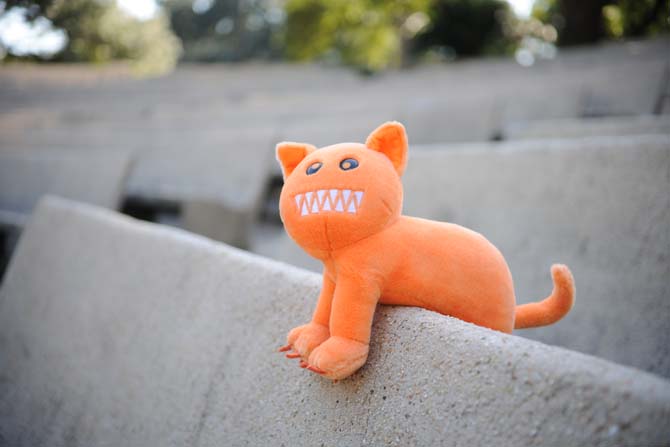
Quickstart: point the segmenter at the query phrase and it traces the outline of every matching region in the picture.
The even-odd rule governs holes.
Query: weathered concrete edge
[[[494,332],[423,310],[385,307],[378,314],[371,357],[367,366],[350,381],[343,382],[341,392],[351,391],[351,387],[365,386],[365,382],[380,384],[387,380],[393,380],[392,370],[377,368],[379,362],[386,363],[394,357],[393,363],[411,365],[416,361],[416,351],[403,351],[394,339],[394,335],[403,335],[398,325],[428,326],[422,333],[422,337],[433,338],[433,342],[424,339],[421,345],[440,345],[445,337],[451,344],[465,345],[483,355],[487,355],[497,350],[510,355],[512,361],[523,369],[539,371],[540,377],[559,377],[563,382],[560,386],[573,383],[590,385],[592,392],[585,396],[595,408],[604,407],[605,403],[622,400],[627,396],[632,396],[637,404],[644,402],[639,419],[635,419],[627,429],[639,430],[649,428],[644,419],[651,417],[656,420],[670,416],[670,383],[654,375],[585,355],[517,337]],[[264,270],[270,275],[291,283],[290,289],[312,291],[318,284],[318,275],[211,241],[184,231],[136,221],[107,210],[58,198],[44,198],[34,213],[34,220],[53,209],[63,212],[73,212],[104,227],[111,225],[136,234],[146,233],[152,237],[169,239],[170,243],[187,245],[236,262],[243,266]],[[647,438],[648,441],[670,436],[670,428],[658,425],[656,434]],[[505,366],[489,366],[482,364],[482,376],[486,376],[486,369],[491,368],[491,376],[497,377],[495,368],[504,370]],[[471,371],[458,371],[460,366],[450,363],[449,376],[461,373],[467,376]],[[526,393],[534,393],[538,387],[523,384]],[[576,391],[558,387],[556,392],[571,395]],[[559,374],[555,368],[557,358],[561,369]],[[310,380],[323,380],[313,376]],[[450,360],[443,357],[441,363]]]
[[[510,153],[548,151],[557,151],[595,149],[605,147],[620,147],[633,149],[639,145],[670,146],[670,134],[642,134],[640,135],[610,136],[589,136],[570,138],[547,138],[494,141],[436,144],[412,144],[410,139],[410,167],[411,165],[411,157],[415,156],[422,157],[437,153],[454,154],[497,153]]]
[[[116,226],[124,227],[129,231],[143,233],[153,233],[154,237],[164,237],[170,239],[172,243],[192,245],[197,249],[217,252],[225,257],[259,269],[264,269],[274,274],[280,274],[283,279],[291,280],[298,287],[303,284],[307,293],[315,286],[320,286],[321,275],[293,265],[234,247],[182,229],[139,220],[105,208],[52,195],[45,195],[36,206],[26,225],[26,229],[30,227],[32,222],[41,218],[41,214],[47,212],[52,208],[73,211],[88,219],[95,220],[104,225],[111,223]],[[520,343],[537,348],[555,349],[557,354],[580,357],[581,361],[591,361],[632,374],[637,377],[659,382],[666,386],[670,394],[670,381],[652,373],[612,362],[586,354],[524,338],[487,329],[424,309],[417,310],[428,318],[447,318],[451,324],[457,323],[477,332],[483,332],[491,337],[504,339],[509,337]],[[383,306],[379,307],[402,313],[415,308],[405,308],[401,306]],[[481,338],[481,334],[471,334],[477,339]]]
[[[125,226],[129,231],[150,233],[171,239],[173,243],[186,244],[192,244],[200,249],[213,250],[247,265],[252,264],[259,268],[278,273],[299,285],[304,281],[310,281],[309,288],[319,284],[321,275],[282,261],[276,260],[228,245],[188,231],[173,227],[165,226],[132,218],[104,208],[51,195],[45,195],[38,204],[27,225],[31,222],[40,218],[40,214],[49,208],[70,209],[90,219],[97,220],[104,224],[111,220],[116,226]],[[450,317],[446,317],[465,325],[475,330],[482,331],[502,337],[512,337],[531,345],[542,346],[600,362],[638,374],[642,374],[652,379],[660,380],[670,386],[670,382],[660,377],[645,371],[611,362],[596,357],[524,338],[492,331]],[[434,315],[440,318],[446,318],[432,311],[421,310],[429,315]],[[405,309],[400,306],[381,306],[391,309]]]

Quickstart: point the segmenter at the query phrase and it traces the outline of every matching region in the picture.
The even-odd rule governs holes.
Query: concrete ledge
[[[0,210],[13,213],[16,217],[21,214],[27,216],[41,197],[47,193],[110,208],[117,208],[120,204],[126,176],[131,166],[132,156],[128,151],[108,151],[94,150],[90,151],[56,150],[26,150],[22,151],[3,151],[0,155]]]
[[[557,261],[571,266],[576,281],[577,298],[575,307],[563,321],[545,328],[520,331],[520,335],[587,353],[670,377],[670,299],[667,279],[670,275],[670,233],[667,228],[670,221],[670,135],[643,135],[639,136],[517,141],[461,145],[413,147],[405,177],[405,212],[411,215],[461,224],[483,234],[499,248],[507,260],[513,275],[518,303],[536,301],[550,293],[549,266]]]
[[[136,221],[101,209],[56,199],[42,201],[23,235],[0,294],[0,444],[16,446],[96,445],[160,446],[259,445],[597,445],[663,444],[670,438],[670,383],[653,375],[566,350],[480,328],[421,309],[382,307],[376,318],[370,361],[349,380],[334,384],[300,369],[275,351],[289,328],[308,319],[319,286],[318,276],[186,233]]]
[[[271,166],[276,164],[273,157],[273,131],[266,129],[256,129],[252,131],[227,132],[191,133],[162,147],[137,151],[138,161],[129,179],[126,194],[134,200],[146,203],[166,202],[178,205],[182,210],[181,224],[184,228],[239,247],[246,247],[249,243],[248,229],[260,207],[263,190],[271,174]]]
[[[591,137],[596,136],[618,136],[652,134],[670,134],[670,115],[641,115],[639,116],[630,116],[572,119],[542,120],[511,124],[506,127],[503,132],[503,138],[512,140],[521,139],[558,138]]]

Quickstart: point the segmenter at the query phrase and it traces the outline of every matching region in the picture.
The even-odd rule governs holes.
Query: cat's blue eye
[[[352,158],[346,158],[340,162],[340,168],[345,171],[355,169],[359,164],[357,160]]]
[[[322,166],[323,165],[322,162],[317,162],[313,163],[307,168],[306,173],[307,175],[311,175],[317,172]]]

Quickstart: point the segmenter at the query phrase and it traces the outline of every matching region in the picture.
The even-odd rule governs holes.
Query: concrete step
[[[335,384],[301,369],[276,352],[288,329],[308,319],[320,284],[318,276],[176,230],[136,221],[106,210],[58,199],[43,200],[27,227],[0,293],[0,356],[3,360],[0,384],[0,444],[16,446],[82,445],[174,446],[245,445],[563,445],[645,445],[666,443],[670,436],[670,382],[653,375],[571,351],[484,329],[421,309],[381,307],[375,320],[370,358],[366,366],[349,379]]]
[[[315,144],[329,144],[355,138],[367,120],[380,124],[374,116],[389,117],[403,121],[413,141],[423,143],[483,140],[496,136],[507,126],[537,120],[575,118],[588,116],[636,115],[653,113],[664,91],[664,73],[669,62],[667,36],[653,41],[620,43],[608,48],[602,46],[586,48],[582,51],[562,51],[555,60],[541,62],[532,67],[522,67],[510,59],[471,60],[463,63],[422,65],[410,70],[400,70],[369,78],[360,77],[347,70],[331,70],[313,66],[242,64],[233,68],[229,65],[183,66],[170,76],[142,81],[128,79],[96,80],[97,68],[88,73],[80,67],[35,70],[31,67],[2,67],[0,80],[0,144],[67,144],[75,140],[105,144],[126,131],[135,130],[141,143],[181,129],[233,129],[271,126],[302,142],[312,137]],[[61,138],[46,132],[66,128]]]
[[[59,127],[46,131],[34,132],[28,137],[5,143],[11,147],[18,146],[24,149],[20,152],[45,153],[44,157],[55,159],[63,152],[73,155],[69,158],[82,157],[81,165],[90,157],[89,152],[101,153],[108,152],[112,158],[118,147],[124,147],[133,152],[135,161],[121,192],[128,201],[126,209],[135,215],[145,215],[159,221],[162,214],[174,214],[175,223],[190,230],[239,247],[247,247],[249,243],[248,230],[258,212],[264,189],[274,167],[274,145],[277,139],[275,131],[269,128],[239,129],[173,129],[157,132],[144,132],[140,129],[127,129],[120,131],[114,129],[85,127],[78,129],[70,127]],[[36,182],[35,177],[25,177],[23,183]],[[90,176],[96,175],[94,166]],[[0,141],[0,154],[4,145]],[[66,147],[70,150],[59,150]]]
[[[670,274],[670,234],[667,229],[670,218],[670,135],[519,141],[452,146],[413,147],[405,177],[405,214],[461,224],[482,233],[500,249],[511,267],[518,302],[536,301],[548,295],[551,289],[548,268],[555,261],[571,266],[576,281],[577,295],[575,307],[563,321],[545,328],[520,331],[521,335],[587,353],[670,377],[670,299],[666,282]]]
[[[121,203],[125,180],[130,170],[132,157],[128,152],[88,151],[84,152],[63,150],[31,151],[0,151],[0,210],[28,215],[40,198],[47,193],[110,208],[117,208]]]
[[[665,134],[670,135],[670,115],[641,115],[637,116],[626,116],[593,118],[571,119],[543,120],[532,121],[510,125],[503,131],[504,139],[516,140],[523,139],[548,139],[604,136],[619,136],[653,134]]]
[[[249,133],[242,131],[199,135],[194,131],[162,147],[137,151],[137,162],[128,182],[126,194],[130,199],[147,205],[160,207],[162,202],[176,204],[180,210],[180,225],[187,229],[242,248],[248,247],[250,238],[249,230],[260,208],[263,192],[271,174],[274,161],[273,142],[275,138],[273,131],[257,129]]]
[[[110,208],[118,208],[122,201],[126,178],[131,167],[132,158],[129,152],[88,151],[84,154],[76,151],[59,150],[37,151],[32,150],[12,151],[8,150],[0,153],[0,280],[13,251],[15,243],[24,224],[38,200],[46,194],[52,194]]]

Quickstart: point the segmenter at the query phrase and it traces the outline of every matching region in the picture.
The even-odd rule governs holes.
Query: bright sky
[[[529,17],[532,10],[532,5],[533,7],[534,0],[507,0],[512,7],[515,13],[519,16],[523,18]]]
[[[158,7],[155,0],[116,0],[120,7],[136,17],[143,20],[150,19],[156,14]],[[521,17],[526,17],[530,16],[534,0],[507,0],[510,4],[517,15]],[[201,0],[196,0],[194,4],[194,10],[197,3],[207,3],[211,5],[211,2],[204,2]]]
[[[62,31],[53,29],[50,21],[44,18],[37,18],[33,23],[29,25],[24,18],[24,10],[16,8],[1,16],[0,19],[0,41],[3,46],[11,48],[14,53],[18,55],[30,55],[28,54],[47,55],[52,54],[62,49],[67,41],[66,34]]]
[[[152,18],[158,12],[158,7],[155,0],[117,0],[117,4],[125,11],[141,20],[147,20]]]

